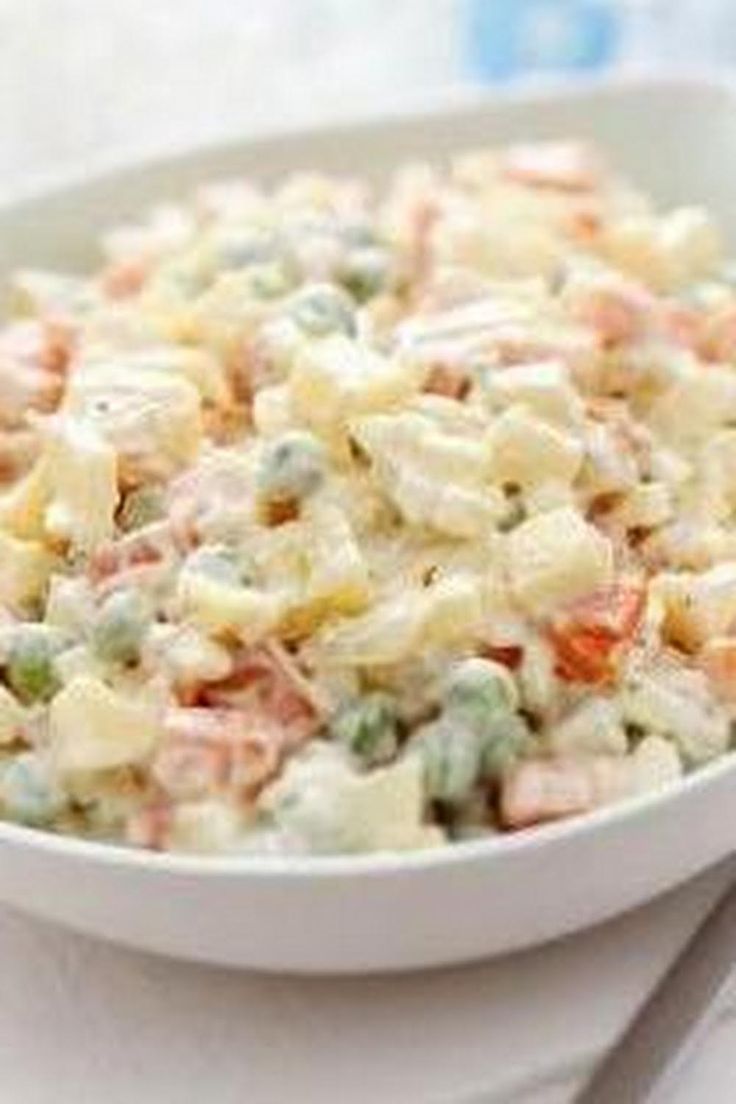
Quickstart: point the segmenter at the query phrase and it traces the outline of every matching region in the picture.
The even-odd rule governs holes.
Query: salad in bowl
[[[36,828],[140,848],[222,854],[329,854],[431,848],[571,817],[667,785],[729,751],[736,708],[736,280],[710,216],[697,206],[660,211],[583,142],[564,141],[467,152],[442,167],[403,166],[376,192],[359,180],[297,173],[266,190],[244,180],[216,183],[105,236],[101,266],[87,277],[21,270],[13,282],[11,310],[0,338],[0,818]]]

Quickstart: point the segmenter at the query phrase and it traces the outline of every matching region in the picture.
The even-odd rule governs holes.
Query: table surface
[[[232,972],[158,959],[79,937],[9,911],[0,911],[0,1072],[3,1099],[19,1104],[57,1104],[58,1100],[192,1104],[211,1099],[220,1104],[338,1104],[482,1104],[567,1104],[606,1048],[610,1046],[722,888],[725,871],[717,870],[643,909],[587,933],[508,958],[451,969],[403,976],[345,979],[299,979]],[[735,1022],[728,1004],[701,1055],[683,1075],[674,1104],[726,1104],[733,1101]]]

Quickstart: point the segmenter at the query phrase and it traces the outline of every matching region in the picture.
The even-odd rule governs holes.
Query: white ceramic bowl
[[[667,792],[564,823],[521,834],[418,854],[316,859],[199,858],[140,853],[0,824],[0,899],[87,933],[160,953],[232,965],[305,972],[349,972],[406,969],[462,961],[541,942],[594,923],[641,903],[731,853],[736,837],[736,770],[729,756]],[[0,208],[0,277],[19,265],[76,265],[89,259],[96,230],[208,178],[241,172],[270,176],[299,166],[380,174],[388,165],[417,156],[439,157],[453,149],[517,138],[580,134],[600,139],[625,170],[665,202],[703,201],[716,212],[730,237],[736,240],[736,208],[732,198],[736,173],[736,96],[727,86],[694,79],[617,83],[576,91],[448,105],[413,116],[273,137],[173,156],[137,167],[107,171],[90,182],[57,185]]]

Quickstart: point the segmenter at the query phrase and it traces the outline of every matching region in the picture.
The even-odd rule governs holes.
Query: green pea
[[[359,303],[364,303],[387,288],[390,276],[390,261],[388,253],[380,247],[366,246],[352,251],[347,255],[340,269],[340,282]]]
[[[483,736],[481,772],[483,777],[488,780],[494,780],[500,777],[528,748],[531,738],[528,726],[522,717],[515,713],[499,713],[488,726]]]
[[[378,239],[375,227],[366,219],[354,218],[342,223],[339,228],[339,237],[347,246],[360,248],[365,247],[370,247],[378,245]]]
[[[236,232],[230,232],[227,236],[223,235],[217,244],[216,251],[218,264],[225,269],[237,269],[268,264],[279,260],[279,247],[275,236],[268,231],[253,229]]]
[[[326,461],[324,448],[314,435],[305,432],[295,431],[276,438],[265,446],[256,477],[258,491],[261,497],[268,501],[301,500],[317,490],[324,480]]]
[[[350,299],[343,290],[329,284],[314,284],[305,286],[294,297],[289,306],[289,313],[294,322],[308,335],[314,337],[323,337],[333,333],[342,333],[353,338],[357,332],[353,305]]]
[[[511,676],[501,665],[479,657],[473,657],[458,663],[450,674],[446,688],[445,707],[449,715],[457,718],[478,733],[482,733],[496,716],[513,714],[516,704],[514,686]]]
[[[331,732],[334,738],[351,752],[359,761],[367,766],[373,766],[390,761],[395,755],[398,745],[398,720],[395,704],[389,696],[381,693],[372,693],[364,696],[340,710],[331,725]]]
[[[249,270],[249,284],[254,295],[261,299],[276,299],[286,295],[293,286],[293,279],[282,262],[275,260],[253,265]]]
[[[481,769],[481,744],[472,730],[443,716],[419,730],[412,739],[411,749],[421,757],[423,769],[425,791],[429,799],[456,805],[467,799],[476,785]]]
[[[132,590],[123,590],[110,595],[99,609],[93,626],[91,638],[94,651],[104,662],[124,664],[132,664],[138,661],[143,640],[151,620],[149,608],[141,596]]]
[[[147,486],[142,486],[129,492],[126,496],[119,511],[117,519],[121,529],[126,532],[137,530],[161,518],[164,510],[163,495],[159,487]]]
[[[241,586],[250,584],[252,580],[251,573],[242,563],[237,550],[224,545],[205,545],[197,549],[186,558],[185,565],[187,570],[207,575],[212,579],[230,586]]]
[[[21,626],[11,646],[6,671],[6,678],[10,687],[24,703],[47,701],[53,696],[59,686],[59,680],[55,670],[54,660],[62,645],[56,632],[43,625],[29,624]]]
[[[23,825],[40,827],[48,825],[61,813],[65,805],[65,800],[60,790],[51,779],[47,765],[42,762],[37,753],[30,752],[19,755],[6,764],[0,774],[0,807],[7,818]]]

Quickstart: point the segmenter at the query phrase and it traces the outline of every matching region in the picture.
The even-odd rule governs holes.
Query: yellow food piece
[[[610,542],[582,517],[575,508],[563,507],[539,515],[524,522],[509,534],[507,549],[507,570],[512,593],[522,608],[531,615],[543,615],[560,605],[582,596],[611,581],[613,574],[613,554]]]
[[[6,605],[13,609],[21,609],[28,603],[40,598],[46,586],[53,568],[53,559],[41,543],[34,541],[26,541],[15,538],[6,533],[0,532],[0,605]]]
[[[136,699],[111,689],[98,678],[78,674],[52,700],[49,713],[51,749],[56,767],[62,774],[78,772],[106,770],[144,761],[155,747],[161,734],[160,714],[155,704],[144,699]]]

